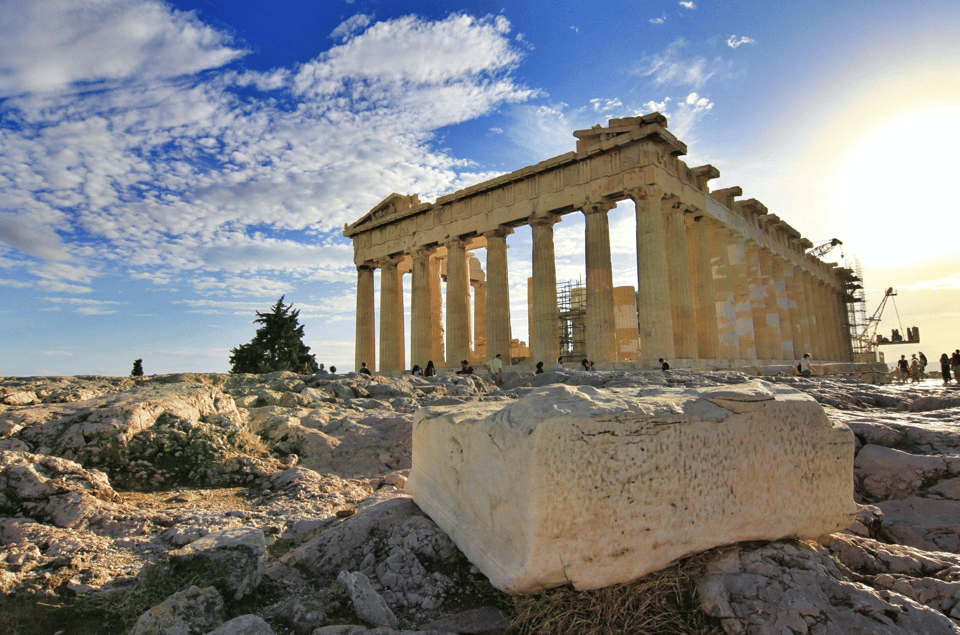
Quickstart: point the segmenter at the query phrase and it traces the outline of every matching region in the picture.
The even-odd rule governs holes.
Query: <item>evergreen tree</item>
[[[133,368],[131,374],[131,376],[135,377],[139,377],[143,376],[142,359],[136,359],[133,364]]]
[[[252,341],[231,350],[231,373],[246,373],[261,374],[284,370],[300,373],[305,365],[314,373],[317,368],[315,356],[309,352],[310,348],[302,343],[303,326],[298,323],[299,310],[292,310],[292,305],[283,305],[283,295],[268,313],[257,312],[257,319],[253,322],[262,324]]]

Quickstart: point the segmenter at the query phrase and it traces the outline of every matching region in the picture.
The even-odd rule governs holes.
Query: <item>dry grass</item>
[[[701,553],[676,563],[665,569],[631,582],[589,591],[578,591],[569,586],[548,590],[538,595],[518,596],[514,601],[515,616],[513,622],[515,632],[520,635],[723,635],[720,625],[702,611],[696,593],[696,579],[702,574],[707,563],[716,556],[716,551]]]

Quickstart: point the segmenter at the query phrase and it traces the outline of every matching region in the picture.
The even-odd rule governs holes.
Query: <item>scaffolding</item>
[[[560,337],[560,355],[571,360],[578,362],[586,357],[586,292],[581,279],[566,281],[558,283],[557,296],[559,315]]]
[[[848,317],[849,335],[856,361],[863,361],[860,356],[873,353],[873,348],[862,340],[861,334],[866,328],[868,321],[866,313],[866,303],[861,264],[858,256],[851,260],[847,260],[846,267],[854,272],[854,276],[846,282],[846,300],[848,308]]]

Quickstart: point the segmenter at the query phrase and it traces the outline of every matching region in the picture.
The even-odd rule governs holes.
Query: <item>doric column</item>
[[[474,317],[473,322],[473,348],[475,352],[481,349],[481,341],[485,347],[489,345],[486,341],[487,325],[487,283],[484,281],[471,281],[473,292]]]
[[[698,357],[693,285],[692,279],[684,218],[685,214],[683,206],[665,201],[663,205],[666,224],[666,250],[665,255],[667,259],[674,335],[675,356],[684,359],[694,359]]]
[[[711,251],[708,235],[709,231],[706,216],[695,216],[687,219],[686,226],[690,265],[694,294],[694,305],[696,324],[698,358],[703,359],[717,359],[719,352],[719,344],[718,325],[711,259]]]
[[[846,301],[847,293],[845,289],[834,294],[839,305],[839,309],[841,318],[841,353],[843,361],[853,361],[853,351],[851,339],[850,326],[849,306]]]
[[[429,260],[430,323],[431,352],[427,361],[434,361],[435,367],[445,367],[445,340],[443,322],[443,301],[441,271],[441,258],[433,254]]]
[[[774,274],[773,260],[775,256],[771,251],[759,246],[758,251],[760,270],[760,284],[762,291],[764,306],[764,318],[766,329],[768,359],[775,360],[783,359],[783,340],[781,330],[780,309],[777,295],[776,282],[777,278]]]
[[[586,356],[593,360],[614,361],[618,360],[615,333],[615,316],[608,212],[616,206],[610,203],[588,203],[583,208],[585,221],[586,302],[587,306],[586,325]]]
[[[455,236],[446,243],[448,252],[447,259],[447,303],[446,338],[447,366],[458,367],[461,360],[469,358],[470,320],[469,308],[470,304],[470,285],[464,239]]]
[[[805,303],[808,311],[809,337],[808,337],[811,349],[807,351],[815,358],[823,359],[824,349],[822,334],[823,323],[819,318],[819,308],[816,301],[816,296],[814,292],[814,287],[813,276],[803,270],[802,275]]]
[[[666,256],[666,230],[662,207],[663,190],[654,186],[650,186],[626,192],[636,205],[638,289],[638,324],[641,343],[641,355],[642,359],[675,358],[674,329],[671,307],[671,291]]]
[[[531,217],[529,222],[532,227],[533,246],[532,263],[532,304],[530,311],[532,316],[531,353],[535,362],[542,361],[548,369],[559,355],[559,317],[557,299],[557,289],[553,226],[559,220],[559,216],[549,214]]]
[[[771,258],[772,274],[777,307],[779,313],[781,354],[781,358],[789,360],[795,358],[794,341],[794,331],[791,318],[790,303],[788,296],[785,264],[780,256],[773,254]]]
[[[374,272],[375,266],[372,262],[358,266],[356,335],[355,354],[355,370],[359,370],[363,362],[373,371],[377,369],[376,350]]]
[[[803,318],[802,295],[798,289],[798,278],[795,265],[788,261],[783,261],[783,274],[786,285],[786,291],[793,338],[793,359],[799,359],[805,351],[806,345],[804,340],[806,328],[803,324]]]
[[[411,367],[415,364],[425,366],[427,361],[432,360],[432,331],[430,282],[430,261],[433,250],[431,247],[417,247],[412,254],[413,263],[411,287]]]
[[[733,295],[737,321],[737,330],[740,359],[757,359],[757,349],[754,326],[753,307],[747,273],[747,261],[746,248],[744,243],[746,239],[738,234],[734,234],[728,248],[730,278]]]
[[[398,371],[404,369],[403,326],[402,315],[402,283],[401,275],[398,270],[399,259],[391,258],[381,262],[380,346],[380,371]]]
[[[829,358],[834,361],[840,361],[840,356],[841,338],[839,337],[840,327],[840,317],[837,309],[838,307],[834,294],[833,288],[826,283],[821,283],[821,294],[823,298],[824,311],[828,319],[827,323],[829,327],[827,333]]]
[[[486,300],[488,357],[493,358],[497,353],[501,354],[505,363],[510,364],[510,346],[512,338],[511,328],[506,236],[514,232],[510,227],[501,226],[484,234],[487,240],[487,291]]]
[[[763,360],[769,360],[772,356],[770,349],[771,337],[767,322],[766,295],[767,290],[763,282],[760,261],[760,248],[756,243],[751,241],[745,246],[746,266],[748,281],[757,358]]]
[[[732,360],[740,357],[735,303],[730,274],[729,252],[730,232],[720,221],[708,221],[711,262],[714,286],[720,358]]]

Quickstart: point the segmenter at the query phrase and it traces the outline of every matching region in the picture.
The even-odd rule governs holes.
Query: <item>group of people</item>
[[[907,360],[905,355],[901,355],[900,359],[897,362],[897,367],[898,383],[906,383],[908,379],[913,383],[917,383],[921,381],[924,375],[927,359],[921,351],[918,358],[918,354],[912,354],[911,359]]]
[[[943,385],[949,385],[952,378],[958,384],[960,384],[960,348],[950,355],[943,353],[940,358],[941,370],[943,381]]]

